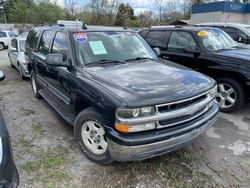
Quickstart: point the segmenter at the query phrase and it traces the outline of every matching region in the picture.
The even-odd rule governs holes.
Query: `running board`
[[[60,115],[61,117],[71,125],[74,125],[75,115],[70,112],[67,110],[61,105],[52,97],[45,91],[46,90],[41,89],[37,92],[55,109],[53,110],[57,111]]]

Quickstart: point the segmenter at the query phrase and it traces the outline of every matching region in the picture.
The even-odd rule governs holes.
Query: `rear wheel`
[[[3,50],[4,49],[4,45],[1,41],[0,46],[0,50]]]
[[[74,129],[75,137],[76,141],[79,146],[80,149],[85,156],[92,161],[99,164],[108,164],[112,162],[114,162],[113,161],[110,156],[108,148],[108,143],[106,137],[105,131],[103,125],[103,120],[102,116],[93,108],[91,107],[86,109],[79,113],[76,119]]]
[[[32,89],[34,93],[34,95],[36,98],[41,99],[42,98],[40,94],[38,93],[39,87],[39,85],[38,85],[34,71],[32,70],[30,74],[31,83]]]
[[[217,78],[218,88],[218,92],[216,96],[216,101],[220,107],[220,111],[228,113],[236,111],[243,107],[245,103],[245,98],[246,98],[244,90],[241,84],[235,80],[230,78],[219,78],[218,80]]]

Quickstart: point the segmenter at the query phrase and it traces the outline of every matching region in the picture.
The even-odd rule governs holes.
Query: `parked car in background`
[[[16,34],[14,32],[7,30],[1,30],[0,33],[0,50],[4,50],[3,49],[8,47],[10,40],[12,37],[16,37]]]
[[[24,54],[26,38],[23,38],[19,36],[20,37],[12,38],[8,49],[8,55],[11,66],[16,68],[19,71],[21,78],[29,78],[30,76],[26,62]]]
[[[10,141],[9,136],[1,111],[0,112],[0,187],[3,188],[14,188],[18,187],[19,181],[19,177],[17,169],[14,163],[12,153]],[[0,69],[0,80],[1,82],[4,78],[5,77],[2,71]]]
[[[35,97],[39,98],[43,97],[68,123],[74,126],[75,139],[81,150],[88,159],[100,164],[107,164],[114,160],[121,161],[139,160],[149,158],[175,150],[191,142],[197,137],[203,133],[215,122],[218,111],[218,105],[213,101],[218,87],[214,80],[199,73],[173,63],[165,64],[159,62],[153,51],[136,32],[121,28],[86,26],[82,29],[75,27],[46,26],[32,29],[27,38],[25,53],[31,73],[31,84]]]
[[[229,23],[218,22],[214,23],[204,23],[196,24],[197,26],[214,27],[221,29],[225,32],[235,41],[240,45],[243,47],[245,47],[250,48],[250,25],[245,24],[233,23]]]
[[[218,86],[218,93],[216,97],[216,100],[220,107],[221,111],[226,112],[232,112],[238,110],[243,107],[249,94],[250,88],[250,50],[239,47],[235,41],[233,41],[231,37],[221,30],[216,28],[196,27],[185,27],[181,28],[179,26],[175,28],[166,27],[164,28],[147,29],[140,32],[140,34],[152,48],[158,49],[160,57],[183,65],[208,75],[217,80]]]

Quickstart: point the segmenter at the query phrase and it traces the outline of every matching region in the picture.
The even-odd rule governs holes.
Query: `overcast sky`
[[[155,2],[154,4],[155,0],[121,0],[121,2],[125,3],[129,3],[134,9],[135,10],[135,14],[137,15],[141,12],[147,10],[156,11]],[[79,4],[83,5],[89,2],[88,0],[77,0]],[[62,6],[63,6],[64,2],[64,0],[57,0],[57,3]]]

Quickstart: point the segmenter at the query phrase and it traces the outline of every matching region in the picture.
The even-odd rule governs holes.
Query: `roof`
[[[246,26],[250,27],[250,25],[246,24],[236,23],[232,23],[218,22],[211,22],[207,23],[199,23],[195,25],[211,25],[226,26],[237,26],[242,27]]]
[[[216,12],[226,12],[243,13],[250,13],[250,5],[248,4],[239,3],[235,2],[223,1],[218,2],[206,3],[201,4],[197,4],[192,6],[192,14],[199,13]]]
[[[210,27],[204,27],[190,26],[186,26],[184,27],[180,26],[174,27],[176,26],[163,26],[159,27],[155,27],[148,29],[144,29],[147,30],[158,30],[156,31],[163,30],[186,30],[191,31],[189,30],[194,31],[199,31],[208,29],[212,30],[210,29],[216,29],[218,28]]]
[[[84,25],[86,28],[87,29],[83,29],[82,26],[78,25],[71,25],[57,24],[54,24],[50,25],[41,25],[36,28],[43,29],[61,30],[62,30],[74,32],[83,31],[115,31],[129,31],[133,32],[135,31],[126,28],[118,27],[102,26],[88,25]]]

